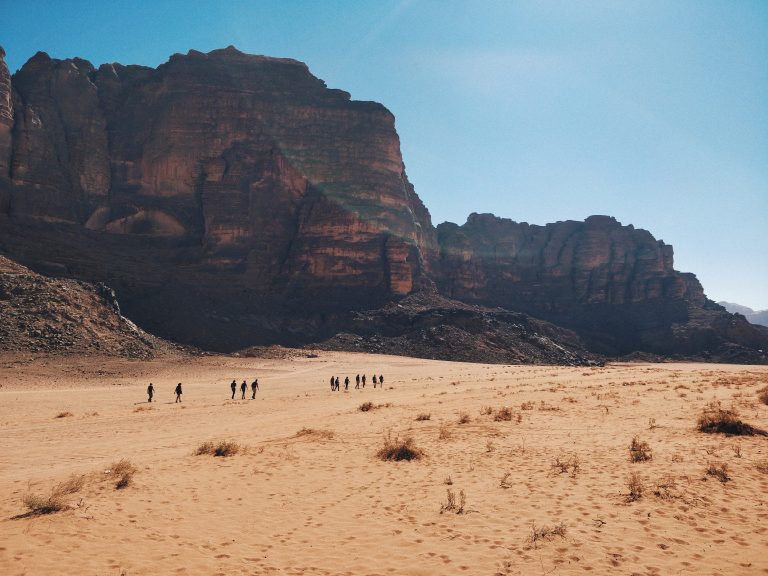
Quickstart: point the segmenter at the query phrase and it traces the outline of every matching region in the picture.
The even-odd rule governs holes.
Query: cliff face
[[[644,232],[602,216],[535,227],[486,215],[472,215],[465,225],[443,224],[436,229],[406,176],[392,114],[378,103],[353,101],[346,92],[329,89],[298,61],[246,55],[231,47],[206,54],[194,51],[174,57],[156,69],[112,64],[95,67],[81,59],[55,60],[40,52],[11,77],[0,53],[0,250],[44,273],[106,283],[117,290],[125,313],[144,328],[165,337],[214,349],[233,349],[259,343],[295,344],[326,339],[347,328],[362,330],[352,311],[373,310],[413,293],[433,294],[436,309],[448,309],[436,292],[456,300],[524,312],[575,330],[592,349],[613,355],[633,351],[702,353],[726,341],[768,350],[768,337],[749,328],[724,329],[733,317],[707,301],[695,276],[674,271],[671,248]],[[511,329],[498,341],[513,342],[518,334]],[[395,316],[375,313],[377,325]],[[458,307],[466,334],[464,317],[476,312]]]

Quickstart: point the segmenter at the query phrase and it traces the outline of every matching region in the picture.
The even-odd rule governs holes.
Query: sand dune
[[[316,358],[270,359],[212,357],[144,362],[107,359],[68,359],[3,356],[0,363],[0,574],[416,574],[768,574],[768,438],[701,434],[694,428],[698,414],[713,399],[735,408],[746,422],[768,429],[768,407],[757,400],[756,391],[768,384],[768,367],[691,364],[616,364],[597,369],[466,364],[360,354],[320,353]],[[73,475],[84,475],[82,489],[62,497],[68,509],[54,514],[29,516],[21,498],[30,493],[46,494]],[[375,456],[386,435],[412,438],[425,457],[411,462],[383,462]],[[195,456],[196,447],[210,440],[232,440],[246,450],[230,457]],[[359,373],[368,375],[366,390],[331,393],[328,378]],[[256,400],[230,400],[229,382],[258,377],[261,387]],[[110,468],[119,459],[129,459],[138,469],[128,487],[118,490]],[[652,459],[632,464],[628,447],[633,437],[648,443]],[[645,491],[637,501],[628,501],[627,476],[636,471]],[[709,464],[727,464],[728,483],[705,473]],[[156,403],[146,404],[144,391],[149,380],[157,387]],[[386,388],[373,390],[370,378],[373,373],[386,375]],[[184,386],[183,403],[174,405],[173,386],[181,380]],[[464,510],[446,509],[450,489],[459,507],[464,492]],[[511,408],[510,420],[493,418],[503,406]],[[362,413],[358,406],[370,400],[375,408]]]

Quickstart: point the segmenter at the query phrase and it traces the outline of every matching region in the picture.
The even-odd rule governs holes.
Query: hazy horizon
[[[0,37],[12,73],[40,49],[57,58],[83,57],[96,65],[106,62],[158,66],[174,53],[236,46],[241,51],[300,60],[331,87],[350,91],[354,99],[380,101],[395,114],[406,171],[436,224],[446,220],[462,224],[471,212],[491,212],[503,218],[540,224],[604,213],[649,232],[675,248],[675,269],[696,274],[710,299],[737,303],[758,310],[768,309],[768,51],[768,2],[583,2],[446,2],[426,1],[309,3],[296,1],[210,2],[200,6],[178,1],[94,5],[77,0],[68,3],[7,1]]]

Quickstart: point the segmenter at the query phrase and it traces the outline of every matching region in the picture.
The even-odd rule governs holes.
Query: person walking
[[[154,391],[154,387],[152,383],[150,382],[147,389],[148,398],[148,402],[151,403],[153,399]]]
[[[256,393],[258,391],[259,387],[258,383],[258,379],[254,379],[254,380],[251,385],[252,391],[252,399],[255,399]]]
[[[376,388],[377,382],[377,376],[374,374],[372,378],[374,390]]]
[[[178,383],[175,389],[176,398],[175,403],[181,402],[182,388],[182,384]]]
[[[335,390],[338,391],[339,391],[340,387],[340,384],[338,376],[335,379]]]
[[[361,380],[362,382],[362,386],[363,390],[365,388],[366,380],[366,376],[364,373]]]
[[[384,379],[383,375],[379,375],[379,383],[381,388],[383,388],[384,384]]]
[[[242,396],[241,394],[241,399],[245,399],[245,396],[247,389],[248,386],[246,380],[244,379],[241,385],[241,390]]]
[[[332,391],[334,391],[335,387],[335,379],[333,375],[330,379],[331,392]]]
[[[230,386],[232,394],[231,399],[235,400],[234,399],[236,393],[237,385],[236,380],[233,379],[233,380]]]
[[[356,376],[356,382],[355,389],[359,389],[360,387],[360,375],[359,372]]]
[[[349,391],[348,390],[350,380],[348,376],[346,377],[345,378],[345,382],[344,380],[345,386],[345,392]]]

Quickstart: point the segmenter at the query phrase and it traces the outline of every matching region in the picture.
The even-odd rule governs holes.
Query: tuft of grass
[[[494,412],[493,417],[494,421],[509,421],[513,420],[514,416],[513,410],[509,407],[504,406],[498,409]],[[520,420],[518,417],[518,423]]]
[[[627,479],[627,487],[629,491],[627,497],[627,502],[633,502],[642,498],[645,489],[641,476],[636,472],[632,472]]]
[[[560,455],[556,457],[552,464],[552,469],[558,474],[568,474],[573,478],[575,478],[580,470],[580,460],[577,454],[573,454],[569,455]]]
[[[73,416],[73,413],[69,411],[62,411],[55,416],[56,419],[64,418]]]
[[[728,474],[728,467],[726,463],[710,463],[706,471],[706,475],[712,476],[716,478],[723,483],[727,482],[731,480],[731,478]]]
[[[465,513],[466,497],[465,493],[463,489],[459,491],[458,504],[456,500],[456,495],[454,491],[450,489],[446,489],[446,496],[447,500],[445,503],[441,503],[440,514],[447,512],[453,512],[458,515]]]
[[[29,493],[23,496],[22,501],[29,511],[29,515],[44,515],[59,512],[68,508],[63,499],[63,495],[53,491],[47,496],[42,496],[37,494]]]
[[[391,433],[387,433],[384,438],[383,446],[377,452],[377,457],[385,461],[404,461],[418,460],[424,456],[423,451],[415,446],[415,442],[411,436],[401,440],[398,437],[392,438]]]
[[[723,409],[718,402],[714,402],[705,407],[698,419],[697,423],[697,427],[701,432],[710,433],[721,433],[729,435],[746,435],[750,436],[757,435],[768,436],[768,432],[745,423],[738,418],[738,413],[732,409]]]
[[[84,487],[85,481],[85,476],[73,474],[67,480],[60,483],[54,488],[53,492],[60,495],[66,495],[79,492]]]
[[[521,410],[533,410],[534,406],[534,404],[532,401],[529,401],[521,403]]]
[[[419,413],[415,419],[417,421],[427,421],[431,419],[431,414],[429,413]]]
[[[216,442],[208,441],[200,445],[195,452],[195,455],[211,455],[217,457],[227,457],[235,455],[242,450],[242,447],[237,443],[233,441],[220,441]]]
[[[134,475],[138,470],[134,464],[128,459],[122,459],[111,464],[109,474],[116,479],[115,486],[116,489],[124,489],[132,483]]]
[[[480,415],[487,415],[489,416],[493,414],[493,408],[490,406],[482,406],[480,410]]]
[[[320,439],[330,439],[334,438],[335,433],[330,430],[325,430],[315,429],[303,427],[294,436],[298,438],[303,437],[310,437]]]
[[[509,481],[509,477],[511,476],[511,472],[506,472],[503,476],[500,481],[500,482],[499,486],[504,489],[507,489],[512,487],[512,485]]]
[[[471,420],[470,415],[466,412],[459,412],[458,424],[465,424],[470,422]]]
[[[561,538],[565,538],[567,532],[567,528],[563,521],[553,526],[547,526],[537,527],[533,522],[531,528],[531,534],[529,538],[530,543],[536,546],[537,542],[544,540],[550,541],[557,537]]]
[[[640,440],[636,435],[632,440],[629,450],[630,454],[630,461],[634,463],[639,462],[647,461],[652,459],[652,452],[647,442]]]

